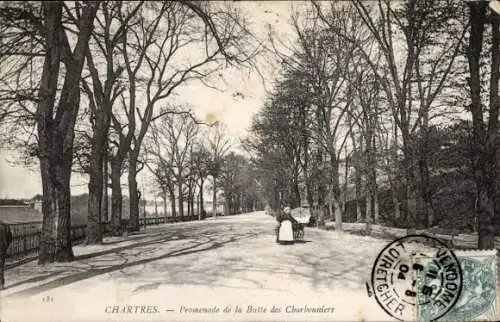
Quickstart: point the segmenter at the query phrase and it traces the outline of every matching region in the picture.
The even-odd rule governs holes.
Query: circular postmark
[[[437,320],[448,312],[455,304],[459,298],[462,290],[462,273],[459,261],[451,249],[447,248],[445,244],[437,239],[426,235],[409,235],[393,241],[382,250],[377,257],[372,268],[371,283],[375,298],[384,311],[393,317],[401,321],[430,320]]]

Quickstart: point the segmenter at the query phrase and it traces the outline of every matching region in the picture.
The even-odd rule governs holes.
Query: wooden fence
[[[13,236],[12,242],[7,251],[6,259],[15,260],[29,256],[34,256],[38,254],[41,236],[41,232],[42,222],[29,222],[25,223],[10,224]],[[182,217],[148,217],[139,219],[139,225],[142,226],[156,225],[184,221],[189,221],[198,220],[198,216],[186,216]],[[86,232],[87,224],[75,225],[71,227],[71,237],[73,244],[77,244],[85,240],[86,236]],[[103,224],[104,234],[111,232],[111,226],[109,222]]]

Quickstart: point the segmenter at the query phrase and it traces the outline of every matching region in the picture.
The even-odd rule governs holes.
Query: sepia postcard
[[[323,1],[5,1],[0,4],[0,322],[43,321],[360,321],[499,321],[500,312],[497,250],[500,246],[500,1],[379,0]]]

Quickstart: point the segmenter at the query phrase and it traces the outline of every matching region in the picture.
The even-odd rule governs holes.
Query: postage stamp
[[[499,316],[497,310],[497,267],[496,250],[475,250],[469,251],[455,250],[448,248],[446,244],[435,238],[425,235],[409,235],[391,242],[380,252],[373,265],[371,284],[374,296],[379,305],[386,313],[395,318],[402,321],[497,321]]]
[[[438,320],[443,321],[497,321],[498,317],[497,313],[496,296],[497,269],[496,250],[475,250],[473,251],[455,251],[455,254],[458,259],[462,273],[462,289],[458,301]],[[417,255],[414,259],[416,263],[420,264],[426,268],[424,273],[417,276],[417,285],[431,285],[433,293],[440,294],[442,301],[447,299],[449,291],[449,286],[438,282],[433,271],[438,263],[431,261],[426,257]],[[432,321],[439,306],[417,305],[416,310],[416,321]],[[425,293],[421,292],[417,294],[418,303],[425,303],[433,296],[429,293]]]

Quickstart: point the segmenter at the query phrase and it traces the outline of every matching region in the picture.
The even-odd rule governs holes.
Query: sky
[[[199,119],[209,122],[218,120],[225,124],[233,142],[237,143],[239,139],[246,136],[253,116],[262,108],[266,95],[266,91],[271,89],[271,82],[280,70],[268,63],[272,60],[267,56],[260,60],[260,71],[265,75],[265,84],[257,73],[243,73],[233,69],[222,72],[227,85],[218,86],[219,90],[209,88],[198,82],[177,89],[174,100],[188,104]],[[294,9],[299,9],[305,2],[293,1],[238,1],[233,4],[240,6],[250,21],[249,27],[260,40],[267,40],[268,24],[275,32],[275,36],[279,41],[289,44],[293,43],[294,38],[292,28],[289,22],[290,16]],[[41,192],[41,180],[37,169],[27,169],[22,166],[15,166],[7,161],[13,157],[7,152],[0,150],[0,198],[30,198]],[[87,178],[74,174],[72,178],[72,194],[87,193]],[[146,169],[138,177],[139,186],[149,186],[149,181]],[[122,178],[122,184],[126,185],[126,174]]]
[[[218,90],[208,88],[201,84],[197,83],[186,86],[177,91],[177,98],[191,105],[194,113],[202,120],[215,118],[226,124],[230,136],[236,141],[240,138],[245,136],[251,123],[252,116],[262,107],[266,94],[265,88],[261,78],[255,72],[249,75],[233,70],[223,72],[227,86]],[[267,39],[267,27],[269,23],[282,40],[291,39],[292,35],[288,22],[292,3],[288,1],[242,1],[237,3],[246,13],[251,25],[251,30],[261,39]],[[40,175],[36,167],[28,169],[20,165],[12,165],[13,155],[7,151],[0,149],[0,198],[30,198],[42,191]],[[72,194],[79,194],[87,192],[86,178],[78,175],[73,175],[71,183],[72,187]],[[269,81],[277,71],[266,64],[261,70]],[[139,178],[139,184],[147,183],[147,178]],[[121,179],[126,183],[126,175]],[[239,92],[243,95],[233,95]],[[297,7],[297,2],[292,5]]]

